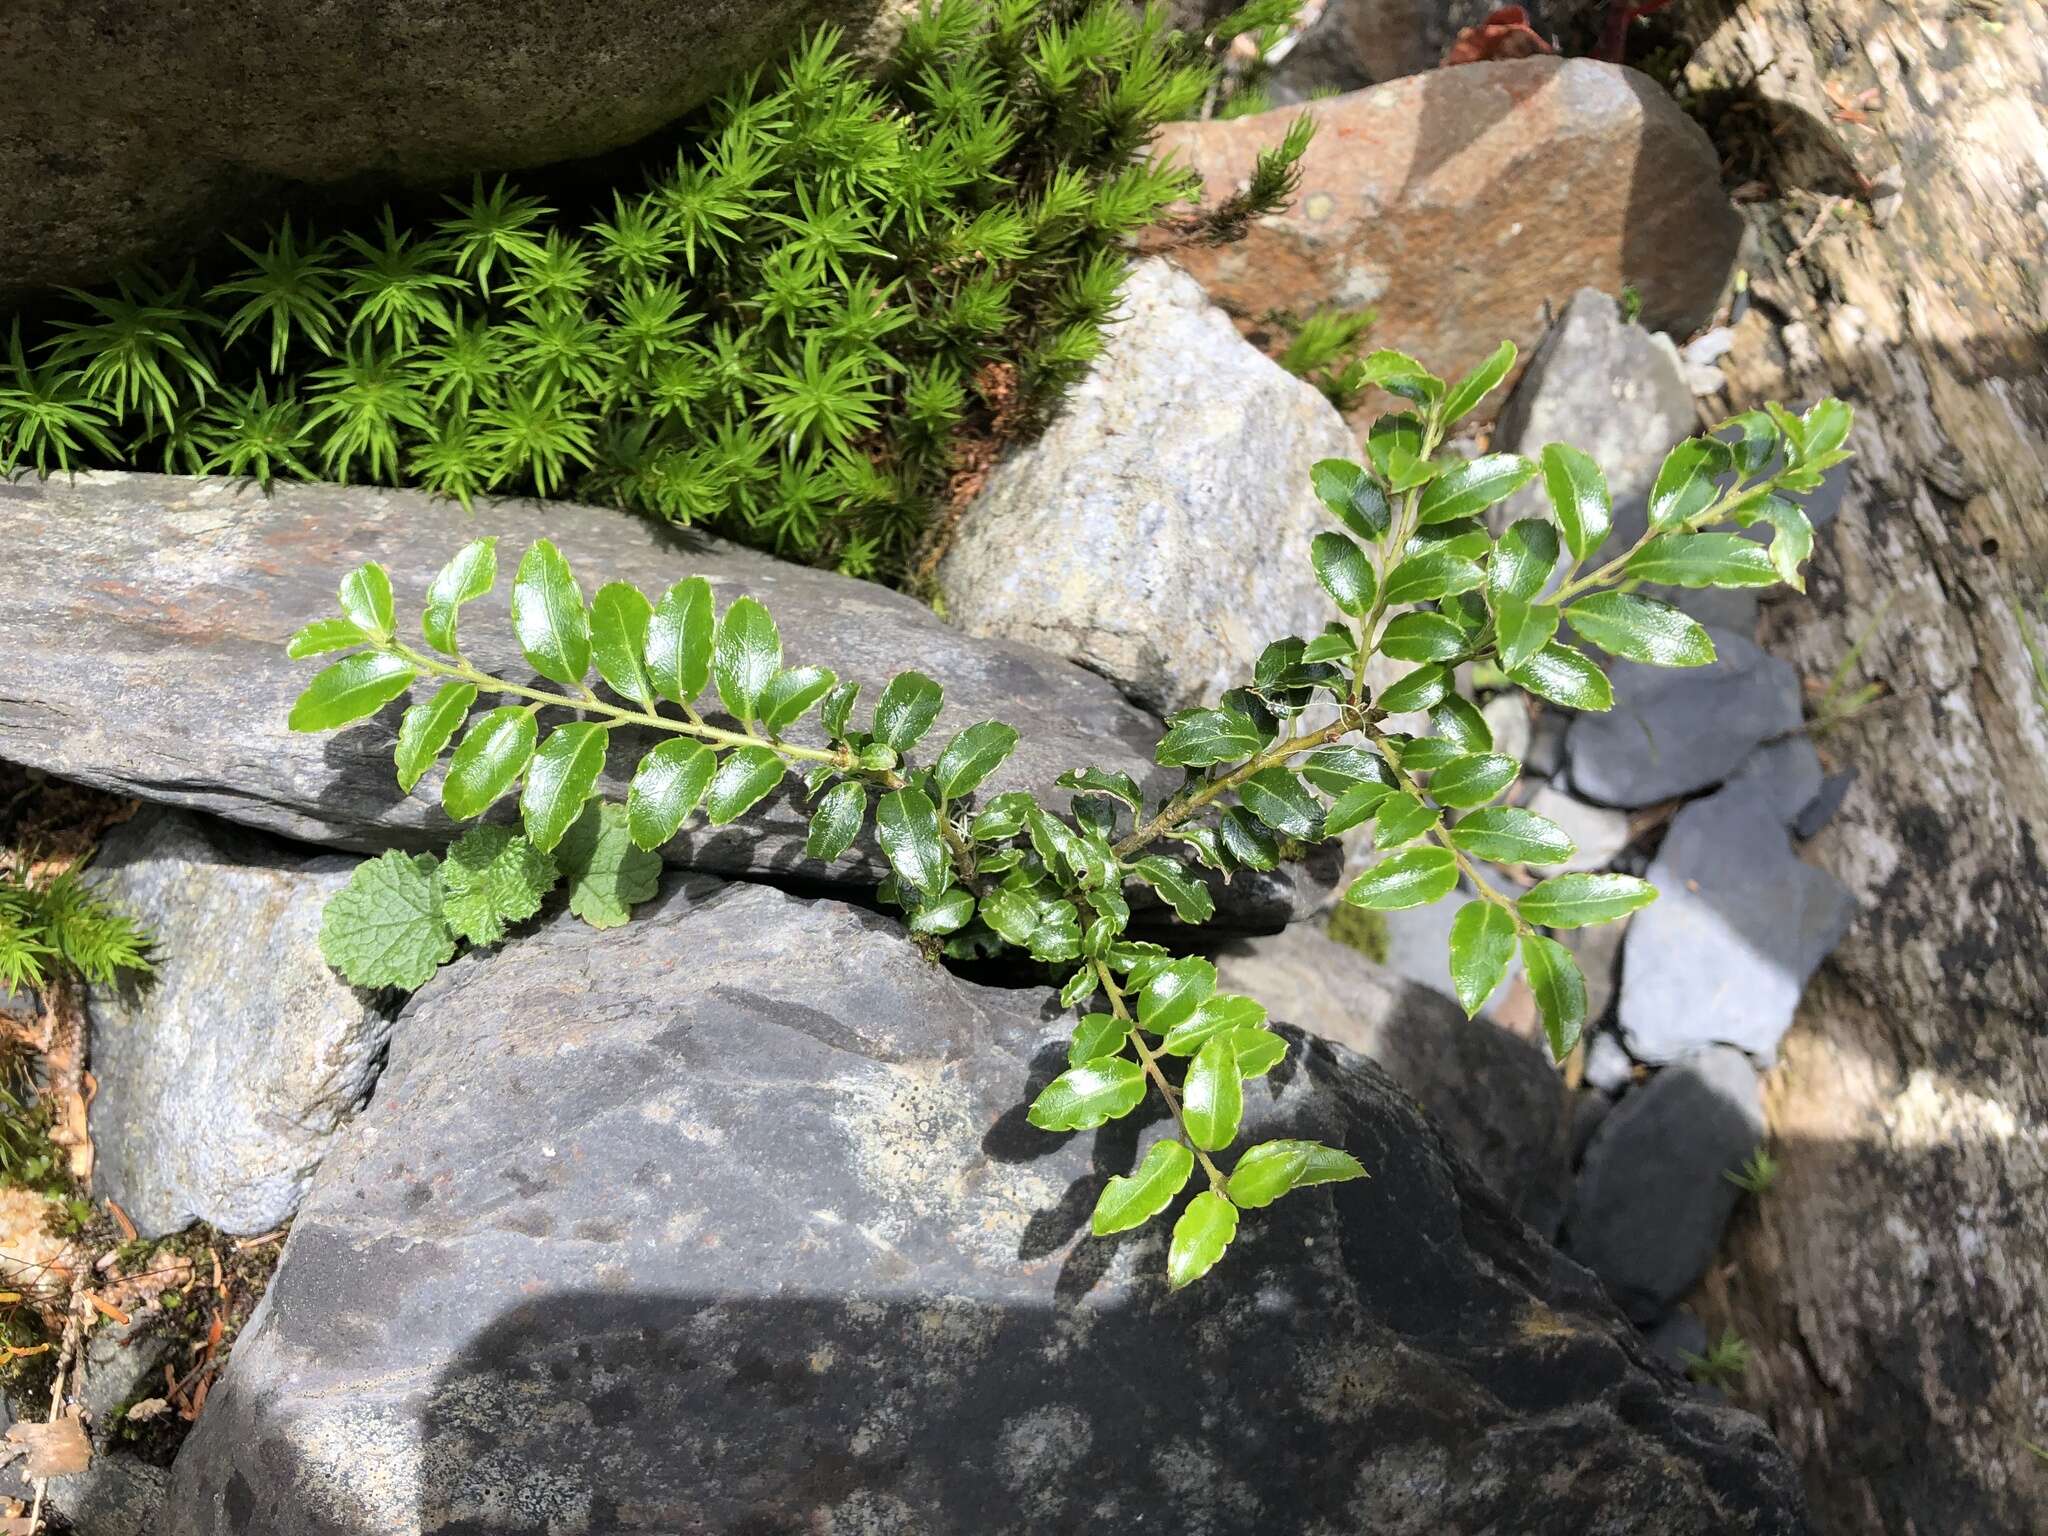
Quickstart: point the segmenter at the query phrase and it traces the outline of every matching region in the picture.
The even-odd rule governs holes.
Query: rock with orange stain
[[[1440,374],[1472,368],[1505,337],[1528,351],[1578,288],[1637,289],[1643,325],[1684,336],[1707,322],[1731,270],[1741,233],[1739,218],[1721,188],[1717,158],[1706,136],[1653,81],[1634,71],[1584,60],[1541,57],[1430,72],[1312,104],[1319,132],[1305,159],[1301,192],[1289,211],[1259,221],[1241,243],[1180,252],[1177,258],[1253,338],[1278,350],[1290,334],[1274,315],[1304,315],[1324,305],[1378,308],[1371,343],[1413,353]],[[1212,201],[1239,188],[1260,151],[1279,142],[1296,109],[1286,109],[1232,120],[1170,125],[1158,146],[1195,166]]]

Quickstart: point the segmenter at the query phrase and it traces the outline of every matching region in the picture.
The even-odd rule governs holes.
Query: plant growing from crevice
[[[517,789],[520,830],[486,823],[463,834],[443,858],[394,851],[363,865],[327,908],[321,942],[329,960],[358,985],[418,987],[464,943],[493,944],[566,882],[570,911],[608,927],[656,892],[659,849],[699,810],[712,826],[733,823],[795,773],[812,801],[806,855],[830,864],[871,825],[891,872],[879,889],[925,949],[958,959],[1018,950],[1062,979],[1061,1002],[1078,1013],[1066,1070],[1034,1100],[1030,1122],[1053,1132],[1093,1129],[1159,1095],[1175,1131],[1102,1192],[1094,1230],[1121,1231],[1161,1212],[1201,1173],[1168,1248],[1174,1285],[1204,1272],[1231,1242],[1239,1215],[1295,1188],[1363,1173],[1344,1152],[1295,1141],[1261,1143],[1222,1166],[1240,1126],[1245,1082],[1273,1070],[1287,1050],[1258,1001],[1219,992],[1213,965],[1131,936],[1134,886],[1192,925],[1214,914],[1211,881],[1277,866],[1286,851],[1370,825],[1380,858],[1345,893],[1354,907],[1384,913],[1467,893],[1450,929],[1449,966],[1456,997],[1473,1014],[1520,952],[1553,1054],[1562,1060],[1586,1023],[1586,987],[1570,951],[1549,932],[1617,919],[1655,898],[1648,883],[1626,875],[1561,873],[1511,896],[1477,867],[1560,865],[1575,852],[1562,828],[1503,800],[1521,772],[1456,685],[1459,669],[1483,661],[1551,703],[1589,711],[1612,706],[1607,677],[1561,630],[1614,655],[1661,666],[1704,666],[1715,654],[1705,629],[1636,586],[1798,587],[1812,532],[1796,502],[1843,453],[1847,407],[1748,413],[1670,453],[1650,495],[1647,533],[1610,555],[1611,502],[1599,468],[1568,445],[1464,461],[1439,452],[1448,431],[1508,375],[1516,354],[1507,344],[1470,376],[1447,385],[1398,352],[1369,358],[1370,383],[1412,403],[1372,426],[1364,462],[1315,465],[1314,488],[1339,525],[1314,537],[1311,565],[1339,615],[1317,635],[1274,640],[1241,687],[1171,717],[1154,757],[1181,781],[1160,799],[1123,774],[1080,765],[1056,781],[1073,799],[1064,813],[1023,789],[981,793],[1019,738],[1001,721],[970,723],[930,750],[942,687],[916,671],[890,679],[864,725],[855,724],[859,684],[813,662],[790,666],[769,610],[745,595],[717,614],[708,582],[689,576],[655,597],[615,582],[586,599],[563,556],[543,539],[522,554],[511,591],[511,626],[539,684],[487,674],[462,650],[457,613],[494,586],[497,552],[488,538],[462,549],[427,588],[416,640],[404,636],[386,571],[366,564],[342,580],[339,615],[307,625],[289,644],[295,658],[349,653],[320,670],[290,712],[293,729],[321,732],[370,717],[415,688],[394,751],[400,785],[411,791],[452,746],[438,794],[450,817],[470,821]],[[623,805],[596,791],[620,726],[664,737],[637,757]],[[1539,478],[1551,511],[1490,534],[1484,513]],[[1378,692],[1366,680],[1376,656],[1412,665]],[[1769,547],[1724,529],[1760,523],[1774,529]]]
[[[861,576],[901,575],[967,444],[1028,430],[1094,360],[1118,302],[1127,238],[1194,196],[1191,173],[1141,155],[1159,123],[1197,110],[1218,70],[1200,44],[1116,0],[937,0],[912,19],[880,79],[860,76],[829,28],[811,32],[771,78],[749,76],[698,116],[675,156],[581,214],[559,212],[504,178],[447,198],[441,214],[408,221],[388,206],[374,223],[325,235],[286,219],[206,279],[140,272],[59,305],[30,337],[17,318],[0,359],[0,469],[111,465],[246,477],[266,487],[278,477],[418,485],[465,503],[486,492],[600,499]],[[1175,239],[1226,239],[1291,195],[1307,122],[1221,208],[1175,216]]]
[[[1752,1354],[1749,1343],[1729,1329],[1711,1343],[1704,1353],[1680,1351],[1680,1360],[1693,1382],[1727,1392],[1739,1386],[1750,1365]]]
[[[0,867],[0,990],[42,989],[58,979],[108,986],[125,974],[140,976],[150,972],[149,937],[135,920],[114,908],[88,886],[78,868],[40,877]]]
[[[1759,1147],[1752,1152],[1739,1169],[1724,1172],[1724,1177],[1742,1191],[1760,1199],[1772,1190],[1783,1167],[1765,1148]]]

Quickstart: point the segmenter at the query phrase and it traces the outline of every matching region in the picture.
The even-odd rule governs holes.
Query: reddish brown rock
[[[1470,368],[1507,336],[1528,351],[1575,290],[1589,285],[1614,294],[1630,284],[1643,296],[1642,323],[1683,336],[1705,323],[1718,301],[1737,252],[1741,223],[1720,186],[1717,158],[1706,136],[1655,82],[1634,71],[1584,60],[1542,57],[1428,72],[1309,105],[1320,127],[1305,163],[1301,193],[1289,212],[1263,220],[1240,243],[1176,256],[1254,339],[1284,343],[1285,329],[1268,324],[1275,314],[1305,314],[1324,304],[1378,307],[1372,343],[1415,353],[1440,373]],[[1298,109],[1291,108],[1233,120],[1171,125],[1160,139],[1160,153],[1177,153],[1201,173],[1210,200],[1237,190],[1259,151],[1277,143]]]

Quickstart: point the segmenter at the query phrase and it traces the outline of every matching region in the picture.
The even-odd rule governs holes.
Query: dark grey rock
[[[1750,797],[1788,827],[1797,824],[1803,812],[1820,794],[1824,783],[1821,763],[1810,737],[1803,732],[1760,746],[1744,763],[1726,787]]]
[[[1814,837],[1831,822],[1840,809],[1857,778],[1857,769],[1851,767],[1825,776],[1814,799],[1801,810],[1793,827],[1794,836],[1803,841]]]
[[[863,711],[892,673],[914,667],[942,682],[948,695],[936,736],[982,718],[1003,718],[1023,733],[1018,751],[983,787],[1049,789],[1060,771],[1090,764],[1127,772],[1161,794],[1178,780],[1150,756],[1162,728],[1097,676],[1019,644],[965,638],[915,601],[877,586],[786,563],[613,510],[562,503],[479,502],[474,514],[419,492],[281,482],[272,495],[223,479],[94,473],[67,480],[0,482],[0,539],[11,565],[0,590],[0,653],[10,658],[0,701],[0,757],[118,792],[204,810],[300,840],[362,849],[440,846],[457,830],[438,810],[439,769],[410,796],[400,793],[390,762],[401,704],[339,734],[301,735],[286,730],[288,708],[315,669],[283,657],[284,640],[306,621],[335,611],[334,586],[358,562],[378,559],[389,569],[410,630],[433,572],[467,540],[501,535],[501,589],[466,610],[464,648],[498,675],[529,678],[504,617],[513,564],[533,538],[551,537],[572,562],[587,593],[606,580],[629,580],[654,593],[693,572],[709,578],[722,604],[749,592],[775,612],[790,660],[825,664],[868,685]],[[671,863],[721,872],[872,886],[885,868],[871,835],[829,869],[803,857],[808,810],[794,776],[737,825],[714,830],[693,822],[663,851]],[[1297,898],[1293,876],[1239,876],[1218,899],[1222,927],[1271,928],[1313,907],[1321,892]],[[617,798],[639,741],[622,732],[604,788]]]
[[[1625,944],[1618,1019],[1631,1054],[1641,1062],[1666,1063],[1710,1042],[1737,1046],[1769,1066],[1812,972],[1843,937],[1855,912],[1855,900],[1836,877],[1799,859],[1774,808],[1732,785],[1679,811],[1648,874],[1661,899],[1632,916]]]
[[[1560,932],[1556,936],[1573,954],[1581,970],[1586,985],[1588,1022],[1596,1025],[1604,1022],[1617,992],[1622,951],[1630,918],[1625,917],[1616,921]]]
[[[1482,1017],[1470,1019],[1440,991],[1419,985],[1305,923],[1270,936],[1237,941],[1215,954],[1220,986],[1259,998],[1275,1018],[1300,1026],[1373,1060],[1435,1117],[1451,1143],[1472,1162],[1521,1218],[1546,1236],[1554,1236],[1569,1191],[1569,1129],[1561,1080],[1541,1048]]]
[[[1549,706],[1541,706],[1531,724],[1528,747],[1524,759],[1526,773],[1536,777],[1549,778],[1558,774],[1564,766],[1566,741],[1571,718],[1565,711]]]
[[[162,1396],[161,1365],[170,1351],[170,1337],[161,1325],[161,1313],[139,1312],[126,1324],[107,1322],[96,1327],[86,1342],[84,1367],[77,1395],[97,1450],[105,1450],[110,1445],[112,1418],[117,1410],[150,1393],[144,1390],[154,1384]]]
[[[1574,793],[1611,805],[1638,807],[1719,784],[1737,770],[1758,744],[1796,730],[1802,722],[1797,673],[1790,663],[1767,654],[1745,636],[1726,630],[1711,630],[1718,659],[1707,667],[1674,669],[1616,660],[1610,667],[1615,703],[1611,712],[1575,716],[1568,732],[1569,781]]]
[[[1710,1343],[1705,1324],[1687,1308],[1679,1307],[1648,1332],[1649,1346],[1657,1356],[1674,1370],[1683,1373],[1689,1365],[1684,1356],[1703,1357]]]
[[[1582,1091],[1573,1098],[1571,1119],[1572,1135],[1572,1153],[1574,1168],[1582,1161],[1593,1137],[1612,1109],[1614,1102],[1603,1093],[1594,1091]]]
[[[198,1219],[237,1235],[266,1232],[291,1217],[331,1139],[370,1091],[390,1028],[389,1014],[331,970],[318,951],[323,903],[346,882],[357,861],[345,855],[311,855],[270,838],[182,812],[149,809],[108,836],[94,865],[109,897],[144,923],[157,940],[157,972],[147,984],[92,989],[88,997],[97,1092],[89,1116],[96,1152],[95,1193],[117,1200],[145,1237],[177,1232]]]
[[[1289,1197],[1246,1223],[1225,1264],[1194,1290],[1165,1290],[1162,1223],[1112,1241],[1081,1236],[1104,1176],[1130,1167],[1157,1124],[1054,1138],[1026,1126],[1022,1105],[1063,1060],[1067,1025],[1043,990],[985,990],[925,964],[894,923],[838,903],[676,877],[634,924],[596,935],[567,919],[442,973],[400,1017],[380,1091],[318,1176],[269,1289],[178,1461],[166,1536],[605,1531],[1038,1533],[1086,1527],[1207,1532],[1654,1529],[1666,1536],[1805,1532],[1798,1474],[1758,1421],[1683,1398],[1587,1275],[1531,1234],[1388,1078],[1350,1052],[1300,1036],[1292,1064],[1251,1091],[1251,1135],[1318,1134],[1349,1146],[1374,1176]]]
[[[1713,1046],[1663,1070],[1624,1097],[1593,1136],[1575,1185],[1563,1241],[1567,1252],[1598,1274],[1621,1307],[1638,1323],[1654,1322],[1697,1281],[1712,1258],[1741,1192],[1727,1179],[1762,1142],[1765,1126],[1757,1071],[1739,1050]]]
[[[50,1480],[48,1509],[64,1520],[73,1536],[162,1536],[172,1478],[171,1470],[117,1451],[96,1459],[84,1474]]]
[[[1357,443],[1330,402],[1247,343],[1192,277],[1157,258],[1134,267],[1120,305],[1126,315],[1044,435],[999,463],[973,503],[937,576],[948,618],[968,632],[1036,645],[1115,681],[1133,702],[1163,712],[1206,702],[1249,678],[1259,652],[1278,635],[1317,633],[1335,614],[1308,561],[1311,538],[1335,525],[1312,491],[1310,469],[1321,458],[1356,458]]]

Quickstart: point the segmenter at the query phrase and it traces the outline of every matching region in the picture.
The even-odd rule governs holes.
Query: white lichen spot
[[[1093,1427],[1086,1414],[1069,1405],[1049,1405],[1007,1420],[1002,1431],[998,1470],[1005,1483],[1020,1494],[1062,1483],[1087,1455],[1093,1444]]]

